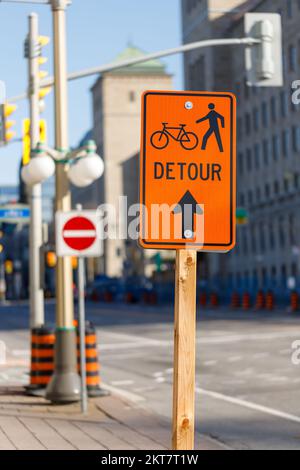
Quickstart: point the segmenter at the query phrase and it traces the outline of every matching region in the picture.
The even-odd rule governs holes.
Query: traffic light
[[[14,265],[13,266],[13,261],[9,260],[6,260],[4,264],[5,269],[5,273],[9,275],[13,273]]]
[[[57,257],[55,252],[50,251],[46,253],[46,263],[49,268],[54,268],[56,265],[57,261]]]
[[[259,42],[250,46],[246,47],[245,55],[247,78],[247,85],[252,86],[268,87],[283,86],[283,69],[282,46],[282,27],[280,14],[274,13],[245,13],[245,36],[248,38],[253,38]]]
[[[28,118],[23,120],[23,128],[22,135],[23,149],[22,162],[23,166],[27,165],[29,163],[31,155],[31,149],[30,126],[30,119]],[[39,141],[42,143],[47,143],[47,125],[46,120],[42,119],[40,121],[40,134]]]
[[[39,36],[38,45],[39,56],[38,61],[40,67],[46,63],[47,63],[48,59],[42,55],[43,53],[43,48],[49,44],[50,40],[50,38],[46,36]],[[44,98],[51,92],[52,88],[50,87],[41,87],[39,91],[40,107],[40,111],[42,111],[44,106]],[[39,79],[42,80],[44,79],[48,76],[48,72],[44,70],[39,70]]]
[[[16,132],[11,129],[15,125],[15,121],[7,119],[16,111],[18,105],[6,103],[1,105],[0,106],[0,144],[5,145],[10,141],[16,136]]]

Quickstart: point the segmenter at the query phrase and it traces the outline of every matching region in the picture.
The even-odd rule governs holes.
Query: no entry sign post
[[[236,108],[235,97],[229,93],[146,91],[142,98],[142,137],[140,159],[140,245],[146,249],[176,249],[174,333],[173,415],[172,449],[177,450],[193,450],[194,444],[196,311],[197,251],[212,252],[227,252],[235,246],[236,187],[235,178],[236,153]]]
[[[85,274],[84,257],[96,257],[102,255],[102,246],[100,236],[100,231],[99,220],[95,211],[82,211],[82,205],[77,205],[77,211],[67,212],[57,212],[56,217],[56,244],[58,256],[78,256],[78,302],[79,324],[80,360],[81,399],[81,411],[86,414],[88,407],[88,403],[86,383],[86,364],[85,341]]]

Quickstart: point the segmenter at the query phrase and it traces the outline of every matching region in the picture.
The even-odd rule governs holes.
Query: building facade
[[[279,0],[247,1],[226,2],[227,10],[232,2],[232,11],[216,13],[217,5],[224,2],[197,0],[182,0],[183,20],[183,36],[185,42],[202,39],[206,33],[211,37],[242,37],[244,33],[243,18],[246,11],[267,12],[278,12],[282,15],[283,37],[284,86],[276,88],[250,87],[246,84],[244,54],[243,47],[214,48],[188,55],[185,60],[185,73],[186,89],[201,90],[233,91],[237,97],[238,134],[237,139],[237,175],[238,207],[242,208],[247,215],[247,223],[237,227],[237,244],[235,249],[227,255],[218,255],[209,260],[214,275],[233,288],[255,290],[261,287],[275,289],[279,292],[286,293],[288,280],[293,279],[299,283],[300,253],[300,139],[299,106],[294,105],[291,98],[292,82],[298,78],[300,73],[300,34],[298,26],[300,18],[300,2],[292,0],[283,2]]]

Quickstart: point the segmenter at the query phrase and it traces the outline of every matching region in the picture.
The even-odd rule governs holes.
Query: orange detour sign
[[[227,252],[235,246],[236,179],[236,103],[234,95],[226,93],[145,91],[142,98],[142,135],[140,165],[140,198],[141,206],[140,229],[140,243],[143,248],[160,249],[193,249],[205,251]]]

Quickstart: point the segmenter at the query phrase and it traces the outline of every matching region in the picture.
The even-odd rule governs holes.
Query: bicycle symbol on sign
[[[150,140],[153,147],[160,150],[165,149],[169,144],[171,138],[177,142],[186,150],[192,150],[196,148],[198,144],[198,138],[196,134],[192,132],[188,132],[185,130],[186,124],[179,124],[179,127],[174,127],[168,126],[167,127],[168,123],[162,123],[163,129],[159,131],[155,131],[152,135]],[[180,131],[174,135],[171,131]]]

